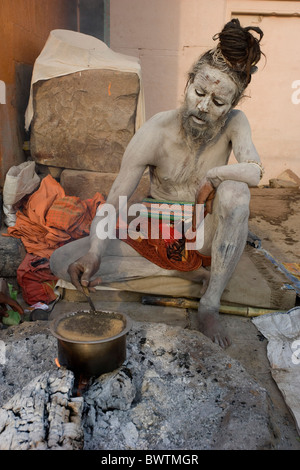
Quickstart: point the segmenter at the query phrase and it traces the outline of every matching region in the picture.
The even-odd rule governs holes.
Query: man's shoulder
[[[178,113],[174,111],[163,111],[154,115],[150,118],[140,127],[131,140],[127,148],[127,153],[132,152],[140,153],[140,149],[143,148],[143,154],[146,159],[158,154],[165,142],[172,136],[176,134],[176,125]],[[148,162],[146,164],[154,164]]]
[[[178,116],[178,110],[174,109],[175,110],[169,110],[160,112],[152,116],[147,122],[152,125],[163,126],[168,126],[176,121]]]
[[[229,123],[234,126],[243,125],[246,123],[248,123],[248,120],[244,112],[240,110],[236,109],[234,109],[230,111],[229,116]]]
[[[161,143],[166,137],[174,134],[178,135],[178,111],[175,110],[171,111],[163,111],[156,114],[147,120],[139,130],[136,137],[145,139],[145,135],[146,136],[153,141],[152,144],[154,144],[153,138],[155,137],[155,142],[157,145],[161,145]]]
[[[229,113],[229,119],[227,129],[229,133],[236,132],[249,129],[249,122],[244,112],[240,110],[234,109]]]

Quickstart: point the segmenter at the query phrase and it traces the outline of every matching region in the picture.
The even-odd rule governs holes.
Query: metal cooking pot
[[[126,335],[130,329],[132,324],[131,320],[126,314],[117,312],[102,311],[97,313],[112,315],[116,318],[122,320],[124,324],[123,330],[117,335],[103,339],[99,339],[94,341],[80,341],[68,339],[62,336],[57,332],[58,324],[67,317],[69,318],[79,313],[90,313],[90,311],[86,310],[84,311],[68,313],[61,315],[52,321],[50,325],[50,329],[53,336],[57,338],[58,342],[58,360],[60,365],[73,371],[75,375],[87,378],[92,377],[97,377],[102,374],[113,371],[122,365],[126,358]]]

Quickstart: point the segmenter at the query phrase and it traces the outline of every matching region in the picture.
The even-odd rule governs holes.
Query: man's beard
[[[221,118],[213,123],[209,120],[206,114],[199,111],[198,112],[189,110],[186,104],[183,104],[180,111],[181,122],[182,128],[186,135],[190,137],[194,143],[200,145],[212,140],[215,136],[216,137],[224,125],[226,121],[226,116]],[[204,121],[204,124],[198,124],[193,120],[193,116]]]

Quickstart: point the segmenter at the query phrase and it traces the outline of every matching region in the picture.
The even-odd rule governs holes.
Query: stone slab
[[[108,172],[118,172],[123,154],[128,144],[135,132],[135,120],[140,83],[138,75],[134,73],[105,70],[86,70],[63,76],[37,82],[33,87],[33,98],[34,114],[31,126],[31,138],[30,142],[31,154],[37,163],[58,167]]]
[[[106,173],[102,172],[66,169],[62,171],[60,178],[60,184],[64,189],[67,196],[75,196],[79,197],[83,200],[88,198],[92,198],[97,191],[107,197],[113,183],[117,177],[117,173]],[[136,191],[131,198],[139,200],[148,195],[149,191],[149,175],[144,175],[141,180]]]

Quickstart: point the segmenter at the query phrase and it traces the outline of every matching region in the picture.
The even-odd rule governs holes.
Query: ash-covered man
[[[91,226],[90,236],[73,242],[55,251],[51,258],[51,270],[59,277],[71,282],[78,288],[85,286],[92,287],[109,280],[120,280],[159,275],[178,276],[199,281],[209,273],[206,289],[200,300],[198,310],[198,325],[200,331],[224,348],[230,344],[230,338],[220,325],[219,318],[220,299],[244,249],[247,239],[250,195],[249,188],[258,184],[262,175],[262,168],[259,157],[252,141],[249,123],[243,112],[234,109],[242,96],[261,57],[260,43],[263,33],[259,28],[243,28],[237,20],[232,20],[213,38],[218,40],[217,47],[205,53],[195,64],[189,74],[184,103],[179,109],[159,113],[146,122],[133,137],[124,154],[120,171],[110,191],[107,202],[118,208],[120,195],[130,197],[135,190],[146,168],[150,170],[150,196],[161,201],[187,201],[205,204],[207,214],[204,221],[204,243],[188,271],[153,262],[140,254],[134,245],[119,239],[102,239],[97,236],[97,225],[102,217],[97,214]],[[232,150],[238,163],[227,165]],[[202,267],[210,264],[210,268]]]

